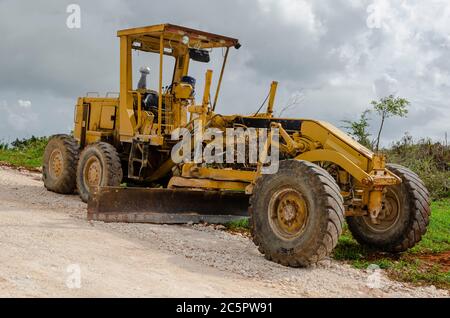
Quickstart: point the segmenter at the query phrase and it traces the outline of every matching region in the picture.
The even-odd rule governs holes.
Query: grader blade
[[[193,223],[198,223],[202,222],[223,224],[237,219],[241,219],[248,216],[248,196],[242,193],[209,191],[202,191],[179,189],[161,189],[114,187],[101,187],[94,191],[88,203],[88,220],[111,222],[138,223],[172,224]]]

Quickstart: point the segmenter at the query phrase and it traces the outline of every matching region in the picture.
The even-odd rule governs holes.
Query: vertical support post
[[[256,173],[254,178],[251,183],[251,184],[246,187],[245,192],[247,194],[252,194],[255,183],[259,176],[261,176],[263,166],[267,159],[268,155],[269,148],[271,147],[272,140],[274,135],[273,130],[273,128],[277,128],[279,127],[275,124],[277,123],[272,123],[270,127],[270,131],[269,131],[267,139],[266,138],[265,142],[261,152],[260,150],[258,154],[258,159]],[[261,135],[259,135],[258,138],[259,142],[261,142]]]
[[[164,47],[164,33],[162,33],[160,37],[160,56],[159,83],[159,88],[158,109],[158,135],[162,136],[162,109],[163,89],[162,91],[163,83],[163,67]]]
[[[118,130],[120,137],[131,138],[134,134],[134,129],[135,123],[133,109],[133,97],[130,91],[132,91],[132,67],[131,44],[131,39],[126,36],[120,36],[120,92]],[[119,139],[117,135],[117,140]]]
[[[140,92],[138,92],[140,91],[136,92],[137,98],[137,121],[135,129],[136,134],[137,133],[139,133],[139,129],[141,128],[142,124],[142,96]]]
[[[177,57],[175,65],[174,77],[172,82],[180,82],[180,81],[182,77],[187,75],[189,70],[190,60],[189,49],[187,48],[180,48],[177,52],[176,50]]]
[[[267,114],[271,117],[272,117],[274,104],[277,88],[278,82],[274,81],[273,81],[271,85],[269,96],[269,101],[267,110]]]
[[[210,99],[210,90],[212,79],[213,70],[207,70],[206,75],[204,92],[203,96],[202,111],[202,115],[201,120],[202,118],[202,124],[205,125],[206,123],[206,116],[208,112],[208,107]]]
[[[368,208],[371,220],[373,224],[379,224],[378,217],[382,209],[383,199],[383,194],[384,186],[376,186],[370,191],[369,198]],[[372,159],[373,165],[373,171],[375,172],[375,176],[379,175],[383,176],[385,172],[385,161],[386,159],[384,155],[380,154],[374,154]]]
[[[227,47],[220,75],[219,80],[216,91],[214,101],[212,108],[212,111],[215,111],[216,106],[218,98],[224,73],[225,68],[227,61],[230,48],[228,47]]]

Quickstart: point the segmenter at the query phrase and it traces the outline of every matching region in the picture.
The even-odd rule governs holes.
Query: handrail
[[[141,128],[142,122],[142,96],[140,92],[131,90],[129,93],[138,95],[137,96],[137,113],[138,117],[137,122],[135,129],[135,132],[139,132],[137,131]]]
[[[120,93],[118,92],[107,92],[106,95],[107,98],[111,96],[109,95],[117,95],[118,98],[120,95]]]
[[[158,109],[158,135],[162,136],[162,105],[163,91],[162,87],[163,75],[163,67],[164,47],[164,33],[161,33],[160,40],[160,59],[159,80],[159,88]]]
[[[86,97],[93,97],[89,95],[95,95],[95,97],[100,97],[100,96],[99,92],[87,92],[86,95]]]
[[[224,72],[228,57],[230,47],[227,47],[223,62],[221,71],[214,99],[214,102],[212,106],[212,110],[214,113],[218,99],[219,94],[223,78]]]

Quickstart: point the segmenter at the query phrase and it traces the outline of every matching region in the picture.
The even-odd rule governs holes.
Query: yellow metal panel
[[[336,151],[332,150],[318,149],[320,150],[315,150],[304,153],[296,157],[297,160],[303,160],[311,162],[320,162],[325,161],[334,163],[341,167],[349,173],[356,179],[360,182],[364,182],[362,181],[367,179],[366,184],[371,180],[372,180],[371,176],[346,157],[340,153]]]
[[[318,143],[319,148],[323,147],[325,149],[334,150],[353,162],[363,170],[369,173],[370,169],[369,163],[373,156],[372,152],[355,141],[338,129],[329,123],[310,120],[302,120],[301,131],[301,136],[310,139],[312,144],[316,149],[315,143]]]
[[[186,84],[176,83],[173,88],[174,96],[175,98],[186,99],[190,97],[192,93],[192,86],[188,84]]]
[[[101,136],[91,135],[87,134],[86,137],[86,145],[91,144],[101,141]]]
[[[114,129],[114,118],[116,114],[116,108],[115,106],[107,105],[103,105],[101,108],[101,113],[99,129],[106,129],[110,130]]]
[[[153,146],[162,146],[164,143],[164,138],[163,136],[153,135],[148,135],[138,134],[135,136],[137,140],[140,140],[148,143]]]
[[[113,98],[95,97],[84,97],[82,98],[85,104],[86,103],[103,103],[118,104],[119,99],[117,98]]]
[[[117,32],[117,36],[121,37],[128,36],[138,38],[143,35],[159,37],[161,34],[166,33],[171,40],[179,42],[184,35],[188,35],[190,38],[192,47],[206,48],[217,47],[229,47],[237,45],[239,41],[236,39],[216,34],[206,32],[172,24],[160,24],[158,25],[143,27],[121,30]],[[167,39],[166,43],[166,47],[172,47]]]
[[[184,187],[189,188],[214,189],[220,190],[239,191],[245,191],[245,189],[249,183],[236,182],[228,181],[218,181],[206,179],[192,179],[180,177],[172,177],[169,183],[168,188]]]
[[[150,33],[160,32],[164,31],[166,24],[160,24],[158,25],[150,26],[134,28],[122,30],[117,31],[117,36],[122,37],[122,36],[137,35],[141,34]]]
[[[359,152],[363,154],[368,158],[372,158],[373,154],[373,152],[368,149],[360,144],[342,131],[331,124],[327,122],[319,121],[317,121],[318,124],[324,127],[328,130],[339,139],[345,143]]]
[[[223,169],[215,169],[202,167],[198,167],[194,165],[188,163],[183,165],[182,174],[183,177],[192,177],[196,178],[217,180],[230,181],[235,181],[252,182],[256,178],[257,174],[255,171],[246,171]]]
[[[112,132],[104,131],[87,131],[87,135],[91,136],[100,137],[100,138],[103,137],[107,137],[112,136],[113,133]]]
[[[97,142],[102,141],[103,138],[108,137],[110,137],[114,134],[111,132],[107,132],[91,131],[87,131],[86,136],[86,144],[91,144]]]
[[[90,107],[88,125],[88,130],[93,131],[95,131],[99,129],[101,114],[101,104],[99,103],[90,103]]]
[[[75,107],[74,121],[75,125],[74,126],[74,136],[79,142],[81,138],[82,120],[83,122],[82,116],[83,118],[83,98],[79,98],[78,101],[77,105]]]

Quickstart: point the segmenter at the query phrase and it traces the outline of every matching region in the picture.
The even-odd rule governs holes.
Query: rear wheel
[[[384,251],[391,252],[402,252],[412,247],[421,240],[422,236],[426,233],[427,225],[429,224],[430,208],[430,203],[429,194],[425,186],[418,176],[407,168],[399,165],[389,164],[387,168],[402,179],[402,183],[399,185],[388,187],[383,199],[383,208],[378,218],[378,224],[374,224],[371,220],[369,216],[355,217],[347,217],[347,222],[350,230],[357,241],[361,244]]]
[[[88,146],[81,152],[77,170],[77,186],[81,199],[85,202],[87,202],[94,187],[103,186],[119,186],[123,176],[121,164],[119,156],[114,146],[104,142],[100,142]]]
[[[60,134],[61,135],[55,135],[50,138],[43,155],[43,176],[44,186],[49,190],[58,193],[65,194],[69,194],[73,193],[76,187],[76,170],[79,153],[79,147],[77,142],[72,136]]]
[[[336,245],[342,229],[344,214],[343,200],[338,186],[334,180],[325,170],[310,162],[294,160],[281,161],[278,173],[270,175],[264,175],[257,180],[250,201],[250,211],[253,240],[267,259],[284,265],[293,267],[308,266],[317,262],[328,256]]]

